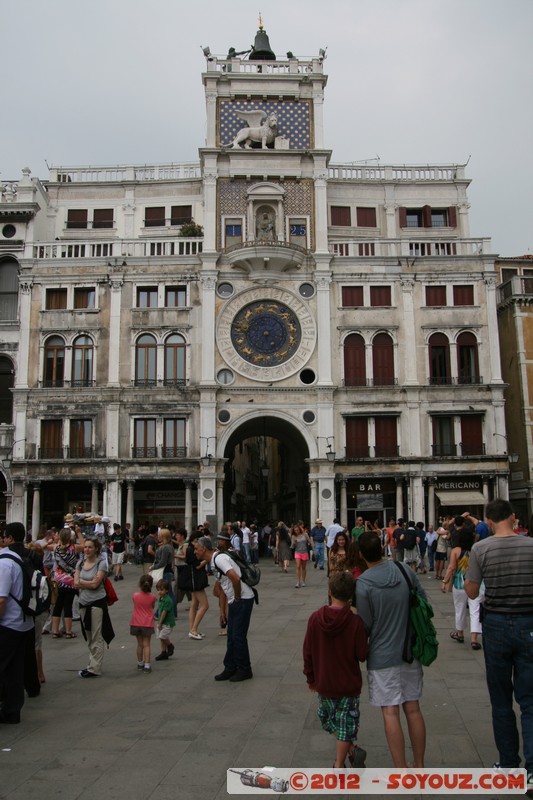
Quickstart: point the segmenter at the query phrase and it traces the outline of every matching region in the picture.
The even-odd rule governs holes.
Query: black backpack
[[[261,572],[258,565],[249,563],[236,551],[224,551],[224,554],[229,556],[239,567],[241,572],[241,580],[247,585],[252,588],[256,586],[260,582]],[[216,555],[215,557],[215,567],[216,565]]]
[[[405,535],[403,540],[404,548],[408,550],[412,550],[416,545],[416,541],[417,535],[416,530],[412,528],[408,528],[405,532]]]
[[[22,610],[24,619],[28,616],[34,618],[38,616],[49,609],[51,604],[51,590],[48,578],[40,570],[35,568],[29,560],[20,560],[15,556],[8,553],[1,553],[0,558],[7,558],[18,564],[22,571],[23,581],[23,594],[21,600],[17,599],[14,595],[10,593],[10,597],[15,600]]]

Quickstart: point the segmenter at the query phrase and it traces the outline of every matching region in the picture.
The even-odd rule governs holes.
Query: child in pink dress
[[[140,591],[133,594],[132,598],[134,606],[130,622],[130,633],[137,638],[137,669],[142,671],[146,674],[152,671],[150,662],[151,658],[151,637],[154,633],[154,608],[156,599],[152,592],[153,578],[149,575],[142,575],[139,584]]]

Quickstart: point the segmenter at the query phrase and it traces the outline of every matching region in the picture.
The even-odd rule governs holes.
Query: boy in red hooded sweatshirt
[[[352,574],[348,572],[333,573],[329,583],[331,605],[322,607],[310,616],[303,645],[304,671],[310,691],[318,691],[319,699],[318,715],[323,729],[337,738],[335,768],[344,768],[347,755],[351,766],[360,768],[365,766],[366,751],[356,744],[359,722],[359,702],[362,685],[362,677],[359,663],[366,660],[368,652],[368,640],[366,630],[360,618],[350,608],[355,585]]]

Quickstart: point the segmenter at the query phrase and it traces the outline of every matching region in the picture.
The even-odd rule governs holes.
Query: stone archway
[[[223,446],[224,465],[224,520],[255,519],[260,523],[282,519],[288,523],[300,519],[309,522],[310,496],[308,460],[310,456],[308,441],[293,423],[278,416],[261,415],[248,418],[232,431]]]

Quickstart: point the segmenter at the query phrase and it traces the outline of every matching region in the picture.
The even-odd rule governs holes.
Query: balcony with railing
[[[49,174],[49,183],[102,183],[132,181],[166,181],[201,179],[201,169],[200,162],[185,162],[183,163],[173,163],[137,166],[133,165],[101,166],[88,166],[50,167]]]
[[[184,446],[133,446],[131,449],[132,458],[136,460],[143,459],[182,459],[187,458],[187,448]]]
[[[188,383],[186,378],[166,378],[162,379],[150,378],[137,378],[131,381],[131,386],[137,388],[148,387],[152,388],[153,387],[180,388],[186,387]]]
[[[483,377],[479,375],[465,375],[463,376],[430,376],[426,379],[429,386],[446,386],[469,385],[483,385]]]
[[[400,453],[398,445],[391,442],[382,442],[371,446],[357,445],[352,445],[346,449],[346,461],[373,459],[398,458]]]
[[[419,258],[454,257],[458,256],[467,257],[478,256],[491,251],[491,238],[446,239],[441,237],[426,237],[422,240],[416,239],[388,239],[384,238],[348,240],[340,242],[330,242],[329,249],[334,256],[341,258],[359,258],[363,257],[392,258]]]
[[[343,384],[345,388],[379,387],[398,386],[398,378],[391,376],[369,378],[365,378],[357,376],[351,377],[343,380]]]
[[[533,300],[533,277],[527,277],[516,275],[506,282],[500,285],[497,290],[498,304],[501,305],[518,300],[522,299],[529,303]]]
[[[39,388],[49,389],[51,388],[56,389],[73,388],[71,389],[84,388],[92,388],[96,386],[96,381],[92,379],[75,379],[71,380],[60,378],[53,379],[40,380],[38,383]]]
[[[37,243],[32,245],[33,258],[38,260],[47,259],[107,259],[116,258],[118,263],[112,266],[120,266],[120,261],[129,258],[164,257],[197,256],[202,252],[203,237],[189,238],[176,236],[170,237],[161,236],[156,239],[124,239],[105,242],[101,241],[89,241],[64,242],[58,241]]]
[[[389,180],[395,182],[411,182],[415,181],[426,182],[447,182],[465,179],[465,165],[413,165],[409,166],[379,165],[346,163],[348,164],[330,164],[328,168],[328,176],[329,180],[354,181],[372,181],[380,182]]]
[[[444,442],[446,443],[432,444],[432,456],[441,458],[446,457],[452,458],[455,457],[478,457],[486,455],[485,443],[474,444],[470,443],[460,443],[457,445],[450,442]]]

